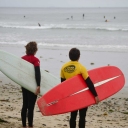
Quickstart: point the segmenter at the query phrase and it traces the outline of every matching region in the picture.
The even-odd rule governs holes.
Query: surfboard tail
[[[44,98],[40,98],[37,102],[37,104],[40,110],[43,115],[46,115],[46,111],[45,113],[46,108],[45,110],[47,103],[46,105],[46,100],[45,102]]]
[[[43,114],[41,115],[47,116],[51,115],[53,114],[49,113],[48,109],[47,111],[48,106],[47,102],[43,99],[45,98],[40,98],[37,102],[37,104],[41,113]]]

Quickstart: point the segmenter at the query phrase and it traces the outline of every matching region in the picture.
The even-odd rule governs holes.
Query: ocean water
[[[53,63],[56,63],[56,58],[61,63],[67,60],[67,56],[65,56],[65,51],[63,50],[73,47],[77,47],[87,52],[81,56],[82,63],[86,65],[90,69],[104,65],[110,64],[111,65],[115,65],[120,68],[123,72],[127,80],[128,78],[128,72],[127,67],[128,63],[127,59],[128,51],[128,8],[0,8],[0,46],[7,45],[18,45],[23,47],[25,45],[30,41],[36,41],[39,47],[45,47],[48,49],[43,50],[43,58],[42,59],[48,61],[43,61],[42,66],[45,69],[58,76],[59,76],[60,63],[53,65]],[[56,49],[52,55],[50,53],[51,48]],[[90,65],[90,62],[95,62],[95,65]],[[126,80],[126,84],[128,88],[128,85]],[[109,22],[105,22],[106,19]],[[38,23],[41,25],[39,27]],[[62,53],[60,55],[59,51]],[[50,59],[55,57],[55,59]],[[44,56],[45,54],[48,56]]]
[[[124,52],[128,52],[128,8],[0,8],[0,44],[5,44],[14,45],[12,44],[22,45],[27,43],[30,41],[36,41],[40,45],[48,47],[75,47],[80,47],[86,50],[99,51],[103,51]],[[105,22],[106,19],[109,22]],[[40,25],[42,26],[38,26],[38,22]],[[84,18],[83,16],[84,13]]]

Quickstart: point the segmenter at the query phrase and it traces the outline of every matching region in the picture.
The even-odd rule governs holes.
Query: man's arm
[[[40,93],[40,84],[41,78],[40,67],[39,66],[35,66],[35,77],[37,85],[37,88],[35,94],[38,95],[36,94]]]
[[[93,83],[91,79],[90,78],[89,76],[85,81],[87,85],[89,88],[89,89],[94,96],[95,96],[95,100],[97,104],[101,101],[100,100],[96,91]]]
[[[61,82],[65,81],[66,79],[65,78],[61,78]]]

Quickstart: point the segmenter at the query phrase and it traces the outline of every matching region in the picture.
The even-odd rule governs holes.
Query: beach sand
[[[93,105],[88,108],[86,120],[86,128],[128,128],[128,88],[127,83],[126,83],[124,88],[118,92],[114,95],[101,102],[97,105]],[[0,71],[0,128],[20,128],[22,127],[21,122],[21,118],[22,98],[21,87],[12,81],[3,74]],[[126,66],[123,65],[125,64],[120,62],[124,61],[122,60],[121,59],[119,64],[119,56],[123,56],[123,58],[120,58],[126,60],[127,55],[124,54],[126,53],[113,53],[107,52],[109,53],[103,52],[104,53],[99,52],[95,52],[87,51],[82,50],[81,62],[85,64],[88,69],[89,69],[106,65],[111,64],[109,65],[114,65],[120,67],[125,74],[127,80]],[[69,60],[68,57],[68,53],[69,49],[64,49],[50,48],[52,49],[46,48],[40,48],[36,56],[40,58],[41,64],[41,68],[42,68],[49,71],[53,74],[59,77],[59,71],[63,63]],[[63,114],[51,116],[43,116],[39,111],[37,104],[36,104],[35,108],[34,117],[34,128],[69,128],[69,123],[70,113]],[[25,54],[25,50],[23,46],[19,47],[20,46],[15,46],[11,47],[6,45],[1,45],[1,49],[17,55],[17,56],[21,56]],[[77,118],[77,128],[78,128],[78,124],[79,116]],[[104,61],[107,56],[109,60]],[[96,56],[100,56],[100,59],[97,59]],[[88,57],[86,56],[92,56],[88,59],[85,59]],[[106,57],[102,57],[105,56],[106,54]],[[112,59],[115,58],[115,60]],[[117,63],[118,60],[118,65]]]

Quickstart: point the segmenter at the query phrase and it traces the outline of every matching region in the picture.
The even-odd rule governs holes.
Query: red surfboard
[[[60,114],[70,112],[79,109],[95,104],[95,100],[94,97],[88,88],[84,80],[81,75],[78,75],[74,77],[61,83],[53,88],[41,97],[37,102],[39,108],[42,114],[46,116]],[[125,81],[124,75],[120,69],[114,66],[104,66],[106,67],[102,67],[91,70],[88,72],[91,79],[94,84],[96,90],[101,101],[107,98],[116,93],[123,88]]]

